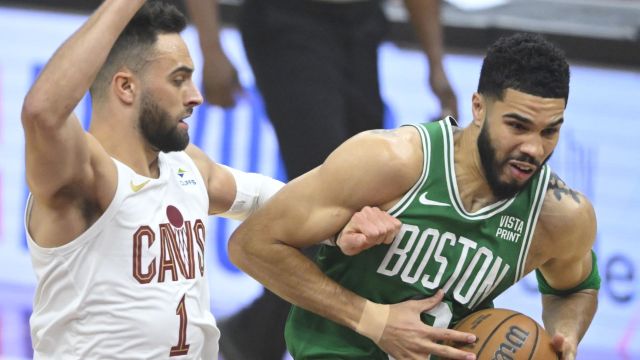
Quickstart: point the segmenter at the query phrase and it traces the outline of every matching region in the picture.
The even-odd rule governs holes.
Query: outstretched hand
[[[336,243],[340,248],[343,253],[350,256],[355,255],[371,247],[381,244],[388,244],[392,243],[401,226],[401,222],[397,219],[386,212],[374,207],[365,206],[362,210],[354,214],[350,220],[339,235]]]
[[[556,352],[561,353],[561,360],[575,360],[577,351],[577,344],[574,340],[559,333],[556,333],[552,338],[552,345]]]
[[[473,343],[476,339],[475,335],[450,329],[432,327],[423,323],[420,318],[420,313],[436,310],[444,295],[443,291],[439,290],[434,296],[420,300],[410,300],[400,303],[391,305],[387,323],[380,340],[377,345],[397,360],[408,359],[426,359],[428,355],[432,354],[449,359],[457,359],[474,360],[476,355],[452,347],[440,344],[438,342],[450,341],[468,343]]]

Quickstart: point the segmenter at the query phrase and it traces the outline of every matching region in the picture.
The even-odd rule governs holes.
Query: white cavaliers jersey
[[[30,324],[35,359],[217,359],[219,332],[210,309],[209,289],[205,276],[205,223],[207,219],[209,200],[204,180],[190,157],[185,152],[159,153],[160,178],[154,179],[136,174],[131,168],[117,161],[118,183],[114,199],[101,217],[81,235],[68,244],[55,248],[42,248],[27,234],[33,265],[38,281]],[[26,215],[28,222],[30,205]]]

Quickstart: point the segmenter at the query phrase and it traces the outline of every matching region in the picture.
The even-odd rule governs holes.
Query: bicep
[[[278,192],[267,204],[246,220],[240,228],[244,235],[237,238],[252,244],[264,241],[268,243],[284,243],[296,247],[303,247],[318,243],[340,231],[354,213],[366,206],[381,206],[399,198],[415,183],[421,169],[422,151],[416,151],[412,137],[414,133],[408,130],[389,133],[372,132],[364,133],[352,138],[337,148],[322,165],[291,181]]]
[[[216,163],[212,160],[200,149],[193,144],[189,144],[185,151],[191,158],[196,165],[205,182],[209,205],[208,213],[211,215],[219,214],[225,212],[230,208],[234,201],[236,193],[236,184],[233,176],[228,168]]]
[[[539,269],[547,282],[553,289],[562,290],[572,289],[582,283],[591,273],[593,266],[591,252],[589,251],[581,255],[563,259],[554,259],[542,265]]]
[[[554,251],[555,256],[542,265],[539,269],[551,287],[559,290],[572,288],[579,284],[589,276],[593,268],[591,250],[595,241],[596,231],[596,220],[592,205],[581,195],[581,202],[563,207],[563,212],[557,216],[556,231],[551,233],[553,238],[549,243],[557,245]]]
[[[337,195],[337,190],[327,181],[319,169],[315,169],[291,182],[277,193],[265,206],[257,211],[254,217],[250,217],[247,222],[254,221],[269,234],[271,239],[295,247],[300,248],[316,244],[340,231],[355,211],[348,202]]]
[[[209,213],[210,215],[223,213],[229,210],[234,202],[237,190],[234,177],[229,169],[219,164],[214,163],[210,161],[211,176],[207,183],[208,183],[208,187],[207,191],[209,195]]]

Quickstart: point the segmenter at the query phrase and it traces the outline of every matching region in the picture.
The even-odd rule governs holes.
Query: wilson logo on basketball
[[[504,336],[504,340],[499,346],[498,350],[493,354],[492,360],[510,360],[514,359],[514,356],[517,351],[522,348],[528,337],[530,333],[517,326],[511,326],[508,331]]]
[[[476,360],[560,360],[553,348],[550,337],[541,325],[531,318],[519,312],[507,309],[483,309],[475,312],[462,319],[454,328],[456,330],[476,334],[477,341],[473,344],[453,342],[445,342],[445,344],[476,354]]]

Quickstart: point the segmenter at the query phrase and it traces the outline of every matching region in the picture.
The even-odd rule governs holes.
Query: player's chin
[[[184,151],[190,143],[190,139],[189,135],[187,131],[182,131],[178,130],[176,134],[176,138],[175,138],[173,143],[170,147],[169,151]]]

